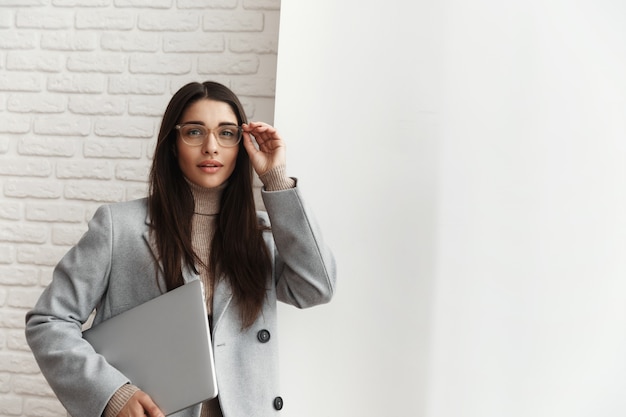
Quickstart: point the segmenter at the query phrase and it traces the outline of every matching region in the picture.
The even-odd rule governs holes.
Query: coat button
[[[267,330],[263,329],[258,332],[257,335],[258,340],[262,343],[267,343],[270,339],[270,332]]]
[[[277,410],[281,410],[283,407],[283,399],[279,396],[274,399],[274,408]]]

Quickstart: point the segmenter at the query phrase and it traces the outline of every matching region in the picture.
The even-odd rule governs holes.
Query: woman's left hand
[[[286,155],[285,144],[275,128],[265,123],[259,122],[251,122],[243,125],[244,146],[249,155],[252,166],[258,175],[262,175],[274,167],[286,164]],[[258,145],[258,150],[255,145],[252,136]]]

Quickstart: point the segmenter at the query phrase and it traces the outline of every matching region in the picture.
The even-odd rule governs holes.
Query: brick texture
[[[161,116],[172,94],[186,82],[212,80],[226,84],[239,94],[250,119],[273,122],[273,114],[280,0],[1,0],[0,5],[0,415],[20,417],[65,417],[66,413],[41,375],[24,338],[24,316],[50,281],[54,266],[86,230],[88,221],[99,205],[146,196],[148,174]]]

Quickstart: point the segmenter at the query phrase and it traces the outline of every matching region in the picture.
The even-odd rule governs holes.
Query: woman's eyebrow
[[[206,124],[202,121],[186,121],[181,123],[182,124],[194,124],[206,126]],[[217,125],[220,126],[237,126],[237,123],[233,122],[221,122]]]

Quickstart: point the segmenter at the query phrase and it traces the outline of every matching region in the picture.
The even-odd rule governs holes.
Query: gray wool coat
[[[55,268],[52,280],[34,307],[26,316],[26,338],[42,372],[59,399],[72,417],[96,417],[101,415],[109,399],[120,386],[131,381],[97,354],[82,337],[82,326],[96,308],[94,325],[162,294],[155,281],[155,247],[149,236],[147,202],[143,199],[101,206],[89,223],[89,228],[78,244],[67,253]],[[271,225],[271,230],[263,234],[273,261],[272,276],[267,276],[268,290],[262,313],[250,328],[241,331],[241,321],[226,280],[220,280],[215,288],[213,304],[213,344],[220,403],[225,417],[277,416],[283,403],[278,383],[278,357],[276,311],[277,300],[302,308],[328,302],[334,293],[336,274],[334,257],[325,244],[310,211],[306,208],[297,185],[294,189],[261,193],[268,213],[258,212],[259,223]],[[196,405],[175,414],[176,417],[199,417],[200,406]],[[186,282],[200,278],[186,269],[183,273]],[[165,289],[163,278],[159,269],[159,279]]]

